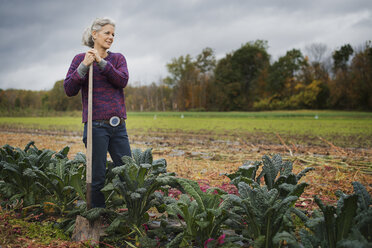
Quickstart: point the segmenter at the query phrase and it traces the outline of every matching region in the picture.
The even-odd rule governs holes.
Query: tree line
[[[290,109],[333,109],[356,110],[372,110],[372,48],[370,40],[358,48],[353,48],[350,44],[346,44],[330,53],[326,45],[319,43],[315,43],[305,48],[307,54],[298,49],[290,50],[273,62],[268,50],[268,42],[261,40],[256,40],[245,44],[217,61],[213,49],[205,48],[195,58],[188,54],[171,60],[166,66],[168,71],[168,76],[149,85],[137,86],[128,85],[125,89],[126,103],[128,111],[244,111]],[[56,82],[50,91],[34,91],[9,89],[0,91],[0,113],[10,113],[15,110],[27,108],[45,111],[62,111],[81,110],[81,96],[66,97],[63,86],[63,79]]]

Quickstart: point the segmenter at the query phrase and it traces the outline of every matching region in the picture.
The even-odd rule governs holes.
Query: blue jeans
[[[107,154],[108,151],[116,167],[122,165],[121,157],[126,156],[131,156],[131,151],[125,122],[115,127],[113,127],[106,123],[99,121],[92,121],[92,170],[92,200],[91,204],[92,208],[105,208],[105,199],[101,190],[104,186],[105,182]],[[87,122],[84,126],[83,142],[87,147]]]

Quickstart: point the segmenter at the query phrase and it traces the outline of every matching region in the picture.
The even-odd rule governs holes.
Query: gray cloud
[[[32,1],[20,0],[10,1],[0,0],[0,85],[1,89],[16,88],[39,90],[52,88],[55,81],[63,79],[74,55],[87,49],[81,45],[81,33],[96,17],[109,16],[117,21],[116,38],[111,50],[123,53],[127,59],[130,72],[130,83],[134,84],[137,80],[144,84],[158,81],[167,74],[165,65],[174,57],[189,54],[195,57],[205,47],[212,47],[219,59],[247,42],[261,39],[269,41],[269,52],[274,60],[290,49],[297,48],[305,52],[304,48],[313,43],[325,43],[331,50],[348,43],[358,47],[371,39],[372,24],[372,0],[348,0],[308,1],[288,0],[251,1],[239,0],[232,1],[214,0],[196,0],[122,1],[118,0],[98,1],[73,0],[65,1],[36,0]]]

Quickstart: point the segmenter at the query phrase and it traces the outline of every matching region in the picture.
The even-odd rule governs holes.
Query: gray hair
[[[105,17],[103,18],[96,18],[93,22],[91,26],[91,27],[86,28],[84,32],[83,31],[82,44],[84,45],[93,48],[94,46],[94,41],[92,36],[92,32],[101,30],[102,27],[108,24],[109,24],[115,27],[115,23],[112,19]]]

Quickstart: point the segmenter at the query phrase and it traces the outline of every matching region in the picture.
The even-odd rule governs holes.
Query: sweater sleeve
[[[121,54],[118,54],[118,58],[117,58],[115,66],[109,61],[107,61],[107,63],[102,72],[102,74],[106,75],[108,79],[109,82],[113,85],[120,88],[125,88],[128,82],[129,76],[127,65],[125,57]]]
[[[81,56],[78,55],[74,57],[74,58],[67,73],[66,77],[64,81],[64,88],[67,96],[73,96],[77,95],[82,85],[86,80],[86,76],[82,78],[79,73],[78,68],[82,60]]]

